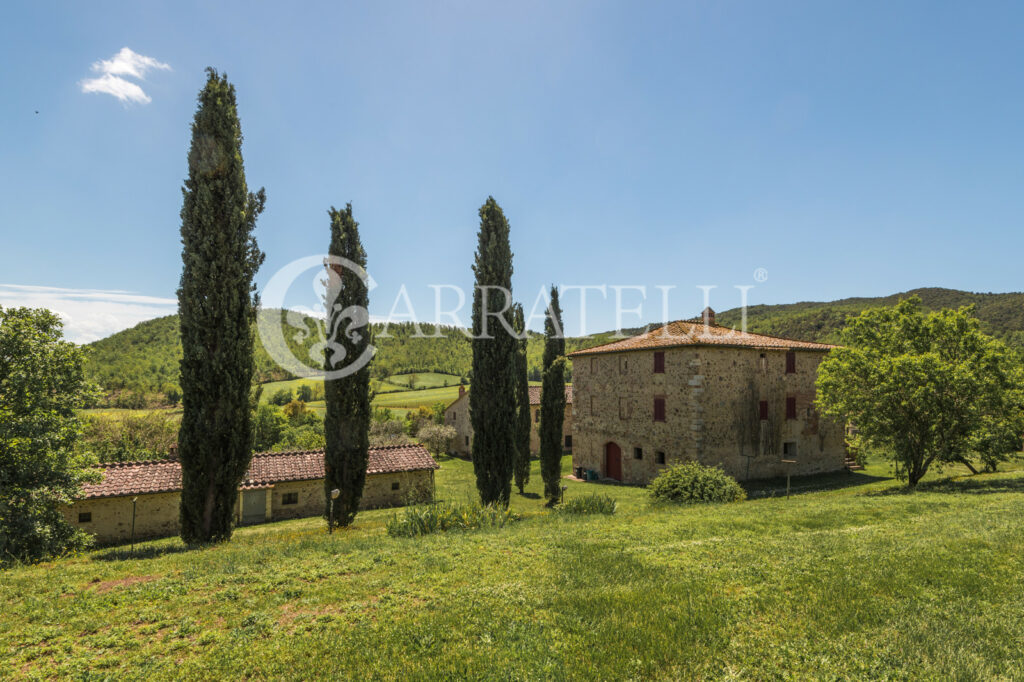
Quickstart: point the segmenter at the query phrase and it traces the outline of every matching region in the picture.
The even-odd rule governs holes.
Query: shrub
[[[422,444],[433,454],[437,454],[446,453],[452,450],[457,434],[455,428],[447,425],[428,424],[421,427],[418,433],[418,437]]]
[[[387,534],[392,537],[415,537],[438,532],[460,531],[503,526],[520,519],[519,515],[506,508],[491,505],[483,506],[478,503],[467,503],[461,504],[443,501],[427,505],[407,507],[400,513],[393,514],[385,523]]]
[[[403,445],[411,442],[405,432],[405,427],[402,421],[395,419],[390,420],[380,421],[377,420],[371,421],[369,433],[369,441],[371,447],[381,447],[395,445]]]
[[[559,513],[576,515],[587,514],[603,514],[610,515],[615,513],[617,509],[617,503],[614,498],[606,494],[591,493],[586,495],[570,497],[556,506],[555,511]]]
[[[738,483],[720,469],[704,466],[696,462],[688,462],[669,467],[653,480],[647,489],[653,500],[685,504],[736,502],[746,498],[746,493]]]

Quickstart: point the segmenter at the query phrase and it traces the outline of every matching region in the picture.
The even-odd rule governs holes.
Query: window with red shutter
[[[654,421],[661,422],[666,421],[666,402],[664,397],[656,397],[654,400]]]
[[[786,374],[796,373],[796,355],[795,351],[787,351],[786,356]]]
[[[654,373],[665,373],[665,353],[662,351],[655,351],[654,354]]]
[[[786,419],[796,419],[797,415],[796,398],[791,396],[786,398]]]
[[[759,420],[768,420],[768,402],[765,400],[761,400],[759,403]]]

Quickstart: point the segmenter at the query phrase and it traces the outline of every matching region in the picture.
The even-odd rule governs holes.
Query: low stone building
[[[173,459],[160,460],[114,463],[103,466],[103,481],[83,486],[81,498],[63,508],[64,517],[73,525],[94,534],[99,544],[127,543],[131,535],[134,498],[134,536],[137,540],[178,534],[181,481],[181,463]],[[240,489],[236,511],[236,521],[239,525],[302,517],[319,516],[325,514],[324,469],[324,452],[320,450],[255,454]],[[434,496],[434,470],[440,467],[420,444],[370,448],[367,477],[361,502],[361,509],[401,506],[409,502],[430,501]]]
[[[452,454],[467,458],[471,456],[473,435],[473,428],[470,420],[468,392],[460,386],[459,397],[445,409],[445,423],[455,428],[457,435]],[[532,454],[538,454],[540,445],[539,432],[541,386],[530,386],[529,393],[531,416],[530,449]],[[573,387],[569,384],[565,388],[566,405],[563,426],[563,448],[565,452],[571,452],[573,448]]]
[[[647,484],[668,464],[690,460],[720,467],[739,480],[835,471],[844,468],[846,451],[842,426],[819,414],[814,407],[817,366],[834,346],[741,332],[715,324],[714,311],[708,308],[698,320],[675,322],[642,335],[571,353],[574,383],[574,468],[630,483]]]

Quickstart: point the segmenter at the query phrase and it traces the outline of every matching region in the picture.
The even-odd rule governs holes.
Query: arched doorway
[[[620,481],[622,480],[621,450],[617,444],[613,442],[608,442],[605,446],[605,476]]]

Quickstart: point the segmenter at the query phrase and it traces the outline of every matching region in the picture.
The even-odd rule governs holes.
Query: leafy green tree
[[[552,286],[550,301],[545,321],[545,345],[544,350],[539,432],[540,442],[540,463],[545,495],[551,504],[556,503],[560,496],[561,459],[563,450],[562,438],[566,400],[565,395],[565,376],[566,362],[562,318],[557,287]]]
[[[333,518],[328,518],[329,525],[348,526],[355,520],[364,488],[368,459],[370,417],[370,370],[368,364],[345,376],[331,376],[331,372],[341,370],[367,352],[370,342],[370,329],[361,315],[368,315],[368,288],[362,274],[337,264],[328,267],[327,320],[328,343],[325,353],[325,370],[329,373],[325,380],[326,414],[324,427],[326,439],[325,460],[325,509],[333,509]],[[329,255],[345,259],[365,270],[367,260],[349,202],[344,210],[330,209],[331,229]],[[331,507],[330,496],[333,489],[340,490],[340,495]]]
[[[264,258],[254,238],[255,222],[265,206],[265,191],[248,192],[241,151],[241,134],[234,87],[213,69],[208,69],[208,79],[198,98],[199,103],[192,126],[192,141],[188,156],[188,177],[184,183],[181,233],[183,269],[178,291],[180,332],[183,356],[180,364],[183,412],[178,451],[182,462],[181,537],[188,545],[230,539],[238,489],[251,460],[253,439],[250,391],[254,370],[254,326],[258,305],[253,279]]]
[[[891,307],[868,310],[848,320],[841,336],[843,347],[832,350],[817,371],[818,406],[825,413],[856,426],[856,444],[892,459],[898,475],[912,488],[924,477],[931,465],[957,462],[971,465],[971,458],[984,451],[983,459],[995,457],[993,450],[1019,446],[1019,436],[1011,441],[1006,434],[1024,434],[1024,408],[1021,366],[1003,344],[982,333],[970,307],[924,314],[916,296]]]
[[[95,479],[88,468],[95,461],[90,454],[76,451],[75,444],[80,432],[76,410],[84,406],[93,395],[83,371],[84,353],[74,344],[63,340],[61,319],[45,309],[0,308],[0,564],[36,561],[77,549],[88,545],[89,537],[68,524],[59,510],[60,505],[70,503],[80,492],[81,483]]]
[[[314,398],[314,392],[312,387],[307,384],[301,384],[297,387],[296,394],[296,398],[305,403],[311,402]]]
[[[418,434],[418,438],[423,445],[433,454],[443,454],[452,450],[457,434],[455,428],[447,425],[441,425],[432,423],[424,426]]]
[[[270,395],[269,400],[270,404],[283,407],[289,403],[294,399],[294,394],[292,390],[287,388],[281,388]]]
[[[474,267],[475,283],[472,316],[472,389],[469,393],[471,425],[474,433],[472,457],[477,486],[482,503],[507,505],[510,499],[513,470],[516,455],[515,436],[517,403],[515,391],[515,362],[519,343],[510,325],[512,255],[509,239],[509,226],[501,208],[491,196],[484,204],[479,210],[480,224]]]
[[[281,439],[282,434],[288,425],[288,420],[280,408],[273,405],[263,404],[257,407],[254,416],[254,449],[259,452],[271,450]]]
[[[529,396],[529,384],[527,374],[527,337],[523,310],[521,304],[515,304],[513,311],[513,325],[517,333],[523,335],[518,345],[515,361],[515,389],[517,405],[515,443],[516,447],[516,458],[514,470],[514,480],[519,493],[523,495],[525,486],[529,483],[530,467],[530,454],[531,410]]]

